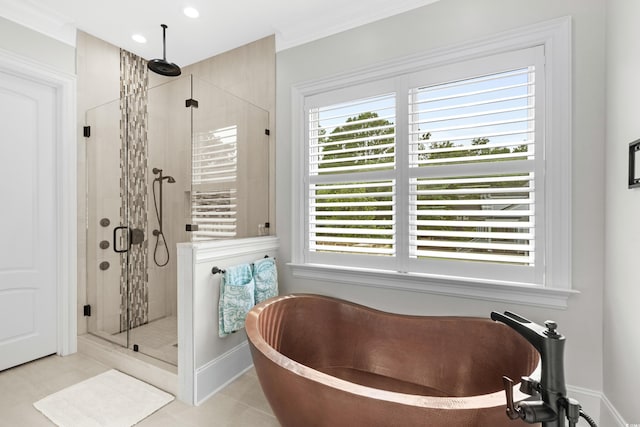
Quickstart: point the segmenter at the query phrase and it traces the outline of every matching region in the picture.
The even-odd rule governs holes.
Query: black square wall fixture
[[[640,139],[639,139],[629,144],[629,161],[628,188],[640,187]]]

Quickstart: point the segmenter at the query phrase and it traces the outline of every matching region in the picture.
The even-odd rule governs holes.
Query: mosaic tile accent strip
[[[148,292],[148,239],[147,198],[148,142],[147,132],[148,120],[148,70],[144,59],[125,50],[120,49],[120,105],[121,115],[120,126],[121,146],[120,155],[121,177],[121,198],[122,202],[120,213],[121,224],[128,224],[131,229],[143,230],[144,242],[132,245],[128,253],[122,254],[120,259],[121,267],[120,287],[121,293],[120,322],[121,331],[147,323],[149,303]],[[129,273],[127,283],[127,269]]]

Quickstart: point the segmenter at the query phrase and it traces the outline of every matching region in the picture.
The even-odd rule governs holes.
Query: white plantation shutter
[[[311,176],[342,173],[350,174],[394,168],[395,164],[395,93],[376,97],[370,98],[314,109],[309,112],[309,149],[310,153],[309,168]]]
[[[384,95],[373,83],[363,84],[370,94],[363,94],[359,87],[340,89],[311,96],[304,102],[307,133],[305,251],[306,262],[536,284],[544,283],[545,196],[544,191],[544,49],[535,47],[416,72],[379,81],[381,86],[395,88]]]
[[[413,179],[411,187],[411,227],[410,238],[411,256],[415,258],[425,257],[532,265],[534,261],[535,224],[533,174],[514,175],[497,177],[492,176],[465,178],[431,179]]]
[[[485,262],[531,266],[535,265],[535,123],[535,66],[528,67],[450,82],[411,89],[409,98],[410,156],[409,167],[414,169],[414,177],[410,181],[410,257]]]
[[[396,223],[394,170],[396,157],[395,150],[395,94],[392,93],[309,109],[308,114],[309,148],[308,248],[311,253],[333,253],[378,256],[394,256],[396,251],[395,230]]]
[[[382,182],[312,184],[310,190],[309,249],[313,251],[366,254],[371,255],[395,255],[395,214],[394,181]]]
[[[522,69],[410,90],[411,167],[493,161],[533,159],[534,147],[535,117],[535,70],[533,66]]]
[[[197,135],[193,144],[192,153],[192,223],[198,225],[198,230],[192,233],[192,241],[235,237],[237,224],[237,126],[231,126]]]

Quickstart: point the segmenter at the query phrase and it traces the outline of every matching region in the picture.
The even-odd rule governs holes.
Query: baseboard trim
[[[595,421],[599,424],[601,416],[601,404],[603,396],[602,392],[575,386],[568,385],[567,388],[567,396],[576,399],[580,404],[584,412],[590,416]]]
[[[629,425],[623,418],[608,398],[603,393],[602,398],[601,411],[602,411],[600,419],[603,420],[607,420],[608,423],[614,422],[616,427],[628,427]],[[608,427],[609,423],[608,425],[602,427]]]
[[[195,377],[195,395],[194,397],[195,405],[199,405],[204,401],[216,393],[251,368],[253,362],[251,356],[248,342],[244,341],[219,357],[213,360],[196,370]]]
[[[567,390],[568,396],[574,398],[579,401],[582,407],[583,411],[593,418],[600,427],[629,427],[629,425],[623,418],[608,398],[601,392],[574,386],[567,386]],[[581,421],[581,426],[583,425],[584,421]]]

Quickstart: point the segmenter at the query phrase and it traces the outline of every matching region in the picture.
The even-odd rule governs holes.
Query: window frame
[[[290,266],[295,277],[466,297],[511,302],[565,309],[569,295],[577,292],[571,288],[571,39],[571,18],[565,17],[493,35],[467,44],[443,48],[314,81],[301,83],[292,87],[292,113],[293,165],[292,172],[293,204],[292,260]],[[425,70],[503,53],[526,49],[542,45],[545,53],[545,93],[546,107],[544,112],[545,166],[543,182],[552,183],[544,194],[545,223],[543,240],[545,244],[544,269],[544,285],[489,279],[456,277],[455,275],[409,272],[404,268],[393,271],[348,266],[315,264],[306,257],[305,243],[308,235],[305,226],[305,201],[308,178],[306,167],[308,153],[305,149],[306,130],[305,103],[308,98],[339,90],[348,92],[361,85],[372,84]],[[397,128],[398,133],[409,131]],[[400,150],[396,155],[403,155]]]

